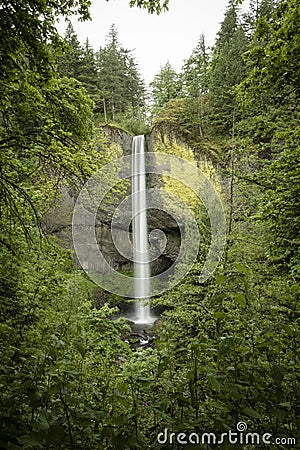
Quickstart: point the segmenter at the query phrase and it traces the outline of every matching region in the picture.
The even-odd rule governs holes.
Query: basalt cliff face
[[[114,241],[124,242],[128,241],[128,231],[122,225],[120,220],[120,225],[114,228],[114,238],[112,237],[111,222],[115,209],[119,204],[130,192],[130,182],[125,192],[120,195],[114,195],[112,200],[105,208],[99,209],[95,226],[95,233],[100,250],[108,264],[116,270],[127,272],[133,272],[133,263],[119,252],[116,247]],[[56,237],[60,245],[64,248],[73,250],[72,227],[72,216],[78,192],[63,183],[60,188],[60,195],[55,200],[51,209],[44,219],[44,228],[48,234]],[[149,211],[148,216],[148,233],[158,228],[165,233],[167,243],[159,258],[151,262],[151,274],[158,274],[170,267],[177,257],[180,249],[180,225],[168,213],[163,206],[161,198],[157,198],[156,203],[158,207]],[[151,152],[155,151],[169,153],[191,160],[194,156],[191,150],[182,142],[176,143],[174,137],[165,135],[154,129],[151,134],[146,136],[146,151]],[[133,136],[120,128],[106,125],[102,128],[107,138],[107,149],[113,149],[117,157],[131,155]],[[150,173],[147,177],[147,188],[162,187],[165,183],[160,176]],[[90,255],[96,253],[96,249],[87,245],[85,251],[91,261]],[[94,266],[88,269],[102,271],[95,256]],[[155,236],[150,244],[159,246],[159,242],[155,243]],[[104,151],[100,147],[98,151]],[[129,227],[129,235],[132,231]],[[208,164],[207,159],[204,164]]]
[[[47,234],[56,237],[58,242],[63,248],[73,250],[72,227],[72,218],[75,204],[78,193],[66,184],[60,185],[60,192],[58,196],[54,201],[52,207],[44,219],[44,228]],[[116,196],[106,208],[101,210],[97,216],[95,231],[100,251],[104,256],[108,264],[116,270],[127,272],[133,272],[133,263],[122,255],[116,248],[113,240],[111,228],[111,220],[115,210],[118,205],[126,195],[130,194],[130,187],[128,187],[126,194]],[[159,273],[169,267],[176,258],[179,247],[179,237],[176,225],[166,214],[157,210],[156,213],[151,215],[153,221],[149,220],[148,228],[150,233],[155,228],[159,228],[163,230],[167,237],[168,244],[164,252],[158,260],[152,262],[151,270],[155,273]],[[103,130],[107,137],[107,144],[108,150],[112,145],[114,150],[118,149],[118,157],[131,155],[132,141],[133,137],[121,129],[114,126],[104,126]],[[126,241],[128,237],[128,231],[120,225],[119,227],[114,229],[114,238],[118,241]],[[95,248],[87,246],[86,253],[90,255],[95,252]],[[88,267],[93,270],[101,270],[95,257],[94,267]],[[152,140],[148,139],[147,144],[152,144]],[[98,151],[104,151],[100,147]],[[154,179],[151,184],[155,183]]]

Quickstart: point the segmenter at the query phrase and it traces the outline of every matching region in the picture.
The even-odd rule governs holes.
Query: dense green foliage
[[[161,108],[170,101],[177,97],[179,97],[181,92],[181,84],[180,79],[178,75],[169,62],[167,62],[164,67],[161,67],[160,72],[155,76],[153,80],[150,84],[151,90],[151,94],[153,105],[153,114],[155,115],[159,110]]]
[[[116,122],[131,131],[136,132],[134,128],[145,120],[145,88],[144,83],[139,74],[138,68],[131,51],[124,48],[120,44],[116,27],[112,25],[107,37],[107,44],[95,53],[88,41],[82,47],[71,24],[68,24],[64,39],[65,51],[62,55],[58,56],[58,65],[61,75],[76,79],[84,86],[94,103],[94,112],[100,122]]]
[[[99,75],[99,89],[101,93],[102,107],[98,107],[105,117],[105,121],[108,118],[115,120],[118,114],[123,113],[131,113],[131,117],[138,116],[145,104],[145,89],[144,84],[139,75],[138,68],[130,51],[122,48],[118,40],[118,33],[114,26],[112,26],[109,33],[106,47],[100,49],[97,55],[97,64]]]
[[[111,28],[106,46],[96,54],[87,41],[83,47],[71,26],[62,40],[54,28],[55,16],[78,13],[82,19],[87,19],[89,1],[1,2],[0,253],[0,449],[174,449],[182,447],[174,437],[173,444],[158,443],[157,435],[167,429],[171,433],[214,433],[219,437],[230,429],[235,431],[238,422],[245,421],[249,432],[272,434],[271,444],[232,445],[227,440],[219,448],[298,448],[300,442],[299,277],[300,277],[299,232],[300,167],[299,68],[300,67],[299,8],[297,0],[251,1],[250,13],[241,15],[235,2],[230,1],[214,47],[209,53],[203,35],[177,75],[168,62],[152,82],[153,129],[167,135],[160,145],[174,155],[186,149],[174,141],[175,137],[189,145],[187,155],[200,161],[199,166],[209,174],[222,194],[228,221],[227,247],[215,276],[200,285],[199,275],[210,244],[209,218],[197,204],[192,205],[203,237],[197,263],[179,285],[152,301],[164,311],[155,329],[155,338],[149,348],[136,351],[128,343],[130,327],[124,319],[110,320],[117,310],[74,263],[72,252],[64,251],[42,229],[43,217],[58,194],[62,181],[76,190],[95,170],[115,156],[112,151],[96,152],[97,144],[106,149],[105,140],[93,123],[100,119],[119,121],[133,131],[143,127],[144,87],[131,53],[121,47],[114,27]],[[161,12],[169,2],[131,1],[132,6],[146,7],[151,12]],[[218,448],[201,442],[184,448]],[[275,444],[275,438],[297,439]],[[215,166],[200,165],[209,158]],[[126,93],[120,79],[126,79]]]

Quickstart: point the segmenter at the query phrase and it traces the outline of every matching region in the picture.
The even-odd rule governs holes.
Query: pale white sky
[[[161,66],[169,60],[175,70],[180,70],[184,59],[189,57],[193,49],[197,44],[200,34],[204,33],[207,45],[212,47],[217,32],[223,19],[225,10],[228,4],[228,0],[170,0],[169,11],[158,16],[149,14],[146,10],[129,7],[129,0],[93,0],[91,10],[92,21],[86,22],[80,22],[72,20],[73,26],[82,44],[88,36],[91,45],[96,50],[105,45],[105,38],[109,31],[110,27],[114,22],[119,33],[119,40],[123,47],[132,50],[139,67],[141,75],[148,84],[159,71]],[[63,34],[65,30],[65,24],[61,21],[58,25],[59,32]]]

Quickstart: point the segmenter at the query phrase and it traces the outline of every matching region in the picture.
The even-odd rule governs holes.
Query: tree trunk
[[[103,105],[104,115],[105,123],[107,123],[107,118],[106,105],[105,98],[103,98]]]

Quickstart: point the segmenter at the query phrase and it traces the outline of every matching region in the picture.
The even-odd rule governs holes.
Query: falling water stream
[[[133,243],[134,277],[135,308],[134,315],[134,322],[137,324],[150,324],[154,322],[155,318],[151,315],[151,311],[148,302],[150,290],[150,274],[149,251],[147,221],[146,198],[146,184],[145,165],[144,142],[144,135],[133,137],[132,152],[132,210],[133,218],[132,223]]]

